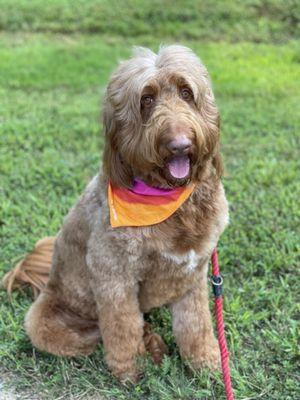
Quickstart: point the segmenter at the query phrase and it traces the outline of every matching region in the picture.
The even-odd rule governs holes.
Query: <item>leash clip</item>
[[[211,279],[214,296],[217,298],[221,296],[222,296],[222,291],[223,277],[220,275],[214,275],[216,276],[212,276]]]

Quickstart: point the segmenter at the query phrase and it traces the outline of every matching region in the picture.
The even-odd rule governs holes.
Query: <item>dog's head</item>
[[[113,184],[117,186],[130,187],[135,176],[152,185],[165,187],[186,185],[190,181],[199,182],[206,167],[211,168],[216,176],[221,175],[221,162],[219,152],[219,117],[207,71],[201,62],[191,50],[183,46],[174,45],[162,47],[157,55],[148,49],[138,48],[131,59],[122,63],[112,76],[107,88],[104,106],[104,121],[106,140],[104,155],[104,170]]]

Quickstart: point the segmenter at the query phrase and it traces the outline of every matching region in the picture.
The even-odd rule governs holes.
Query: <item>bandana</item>
[[[118,188],[109,183],[108,188],[108,197],[110,213],[110,222],[112,227],[131,226],[147,226],[156,224],[165,220],[169,217],[185,202],[192,192],[194,188],[193,184],[184,187],[180,187],[173,189],[162,189],[149,186],[145,183],[136,179],[131,189]]]

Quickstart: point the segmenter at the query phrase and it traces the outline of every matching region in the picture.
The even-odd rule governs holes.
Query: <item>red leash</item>
[[[226,397],[227,400],[234,400],[234,397],[232,389],[230,372],[229,363],[229,358],[230,354],[228,350],[225,335],[224,329],[223,312],[223,308],[222,287],[223,279],[220,273],[219,269],[217,249],[214,249],[211,257],[212,267],[212,282],[213,290],[215,298],[215,314],[216,318],[217,332],[221,357],[221,361],[223,377],[224,385],[225,385]]]

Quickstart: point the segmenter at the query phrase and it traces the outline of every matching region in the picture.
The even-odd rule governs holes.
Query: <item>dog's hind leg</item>
[[[60,306],[55,296],[50,293],[42,292],[37,299],[31,306],[25,318],[25,328],[34,346],[43,351],[62,356],[74,356],[87,355],[94,351],[100,339],[100,333],[97,321],[93,320],[84,319]]]

